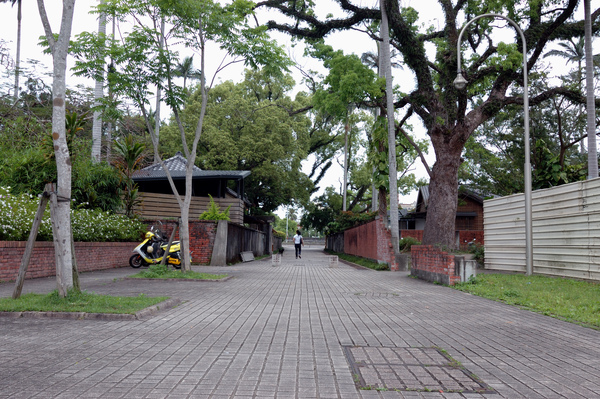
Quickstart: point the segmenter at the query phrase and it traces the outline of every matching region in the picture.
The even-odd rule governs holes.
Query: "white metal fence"
[[[532,211],[533,273],[596,280],[600,280],[600,178],[532,192]],[[525,225],[524,194],[519,194],[484,201],[485,269],[525,272]]]

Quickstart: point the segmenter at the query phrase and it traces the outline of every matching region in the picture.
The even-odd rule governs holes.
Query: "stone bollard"
[[[339,263],[338,258],[338,256],[329,256],[329,267],[332,268],[337,268]]]
[[[272,267],[276,267],[281,265],[281,254],[273,254],[272,257]]]

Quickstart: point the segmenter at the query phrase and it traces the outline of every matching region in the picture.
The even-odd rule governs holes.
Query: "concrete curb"
[[[173,308],[184,302],[177,298],[170,298],[153,306],[143,309],[134,314],[122,314],[100,313],[72,312],[38,312],[34,311],[12,312],[0,312],[0,317],[15,318],[48,318],[72,320],[99,320],[112,321],[135,320],[142,320],[162,312]]]

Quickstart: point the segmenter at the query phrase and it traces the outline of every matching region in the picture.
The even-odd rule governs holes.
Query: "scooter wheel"
[[[181,264],[172,264],[172,266],[176,269],[181,269]]]
[[[143,259],[139,254],[135,254],[130,257],[129,262],[130,266],[134,268],[140,268],[143,264],[144,263]]]

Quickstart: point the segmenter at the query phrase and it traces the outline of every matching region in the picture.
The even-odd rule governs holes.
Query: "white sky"
[[[42,53],[41,48],[37,45],[39,36],[44,35],[36,3],[31,1],[23,3],[21,60],[23,67],[25,61],[29,59],[37,60],[51,68],[51,57]],[[366,34],[355,31],[347,31],[342,33],[332,34],[325,40],[335,48],[359,55],[367,51],[376,51],[373,42]],[[75,15],[72,36],[85,31],[96,31],[98,26],[96,15],[89,14],[91,7],[98,2],[87,0],[78,0],[75,5]],[[438,0],[402,0],[401,6],[411,6],[420,11],[421,23],[438,26],[441,20]],[[16,8],[4,3],[0,7],[0,24],[3,28],[1,38],[9,43],[13,57],[16,40]],[[283,45],[302,68],[319,70],[319,65],[302,57],[303,50],[301,46],[291,47],[289,36],[280,34],[274,34],[275,38]],[[400,85],[403,91],[409,91],[414,84],[414,77],[409,70],[395,69],[394,74],[394,85]],[[322,187],[333,185],[339,191],[343,175],[341,166],[331,168],[321,183]],[[46,1],[48,14],[54,31],[59,31],[61,8],[58,1]],[[215,82],[230,80],[237,82],[243,80],[243,65],[227,68],[218,77]],[[319,0],[318,14],[321,19],[329,12],[339,15],[335,4],[328,0]],[[207,61],[207,76],[211,76],[222,58],[208,56]],[[425,132],[419,120],[415,119],[412,123],[417,137],[425,137]],[[426,171],[419,160],[415,166],[416,177],[426,177]],[[80,82],[93,88],[93,81],[67,79],[67,85],[72,86]],[[377,0],[358,0],[354,3],[375,7],[380,2]],[[400,203],[409,203],[416,200],[416,191],[408,196],[400,197]],[[277,14],[259,13],[259,21],[264,22]],[[431,167],[434,161],[433,150],[431,149],[426,159]],[[301,78],[298,72],[293,72],[298,85]],[[305,171],[311,170],[308,162],[305,166]],[[507,40],[512,40],[513,35],[512,31]],[[161,118],[165,118],[166,112],[161,112]],[[343,163],[343,154],[341,154],[339,163]],[[281,216],[286,212],[282,211],[277,213]],[[583,13],[582,9],[578,12]]]

